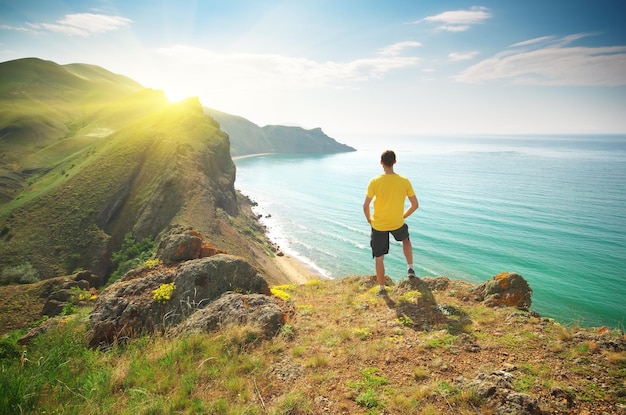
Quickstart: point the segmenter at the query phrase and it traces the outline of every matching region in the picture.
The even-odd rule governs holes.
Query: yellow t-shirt
[[[397,174],[381,174],[370,181],[368,185],[366,195],[373,200],[374,210],[371,219],[371,226],[375,229],[381,231],[391,231],[400,228],[404,223],[405,198],[415,195],[411,182],[406,178]]]

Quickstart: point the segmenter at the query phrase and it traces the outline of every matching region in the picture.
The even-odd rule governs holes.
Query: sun
[[[176,103],[195,95],[183,88],[165,88],[164,91],[166,98],[172,103]]]
[[[177,78],[172,79],[162,80],[158,88],[163,90],[166,97],[171,103],[176,103],[188,98],[193,97],[198,95],[197,86],[193,82],[187,81],[183,79]]]

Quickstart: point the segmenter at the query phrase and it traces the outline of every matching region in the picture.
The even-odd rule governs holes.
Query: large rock
[[[189,229],[186,230],[176,227],[160,239],[157,249],[157,256],[164,264],[169,265],[188,260],[212,256],[217,254],[226,252],[215,247],[205,240],[199,232]]]
[[[491,280],[489,280],[475,288],[472,293],[477,301],[482,301],[488,306],[494,307],[501,306],[516,307],[522,309],[528,309],[531,305],[532,290],[526,280],[520,275],[516,273],[503,272],[494,276]]]
[[[287,320],[291,313],[285,310],[285,303],[275,297],[258,294],[244,294],[229,292],[224,295],[206,307],[196,312],[189,318],[178,326],[179,331],[184,333],[205,332],[215,331],[223,327],[235,325],[248,325],[260,329],[264,336],[268,338],[275,336]]]
[[[251,265],[241,258],[224,254],[185,262],[175,269],[162,267],[152,270],[146,269],[142,272],[123,278],[106,289],[97,299],[90,317],[90,329],[88,335],[88,343],[93,347],[110,344],[117,340],[154,332],[179,323],[198,310],[204,308],[227,291],[270,295],[268,284]],[[169,299],[162,301],[155,300],[154,291],[163,285],[173,283],[175,287]]]

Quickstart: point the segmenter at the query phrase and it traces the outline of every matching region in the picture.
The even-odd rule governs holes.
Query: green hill
[[[33,268],[40,279],[67,274],[77,269],[89,269],[102,276],[111,272],[111,255],[120,249],[125,236],[130,234],[134,240],[152,239],[173,224],[195,227],[214,244],[233,254],[244,256],[259,266],[255,249],[266,249],[263,237],[254,237],[255,225],[245,209],[241,209],[234,189],[235,167],[231,159],[228,137],[213,119],[205,115],[198,100],[194,98],[175,104],[170,103],[162,92],[145,89],[135,82],[97,67],[77,64],[63,66],[37,59],[24,59],[0,64],[1,89],[0,142],[0,273],[16,267]]]
[[[266,136],[261,128],[252,122],[242,117],[225,113],[220,111],[204,107],[205,113],[217,120],[223,130],[229,134],[231,145],[231,155],[234,156],[271,152],[275,152],[276,150],[271,142]]]
[[[97,131],[81,131],[86,125],[85,117],[112,101],[143,89],[141,85],[127,78],[94,66],[77,64],[62,66],[55,63],[34,58],[29,58],[0,63],[0,203],[11,200],[24,184],[43,170],[49,169],[62,158],[90,144],[98,135]]]
[[[307,130],[300,127],[272,125],[262,127],[263,132],[278,150],[277,152],[284,153],[331,153],[357,151],[354,148],[337,142],[323,132],[321,128]]]
[[[204,111],[219,122],[222,129],[229,134],[231,145],[231,156],[238,156],[262,153],[305,153],[322,154],[355,151],[355,149],[339,142],[323,133],[321,128],[307,130],[300,127],[273,125],[261,127],[242,117],[226,113],[205,107]]]

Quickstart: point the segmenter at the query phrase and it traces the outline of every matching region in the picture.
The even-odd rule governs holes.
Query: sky
[[[487,0],[483,1],[387,0],[150,0],[0,0],[0,62],[32,56],[62,64],[89,63],[129,77],[148,88],[163,90],[172,101],[196,95],[205,106],[246,118],[259,125],[278,124],[322,129],[333,138],[351,135],[596,134],[626,134],[626,0]]]

